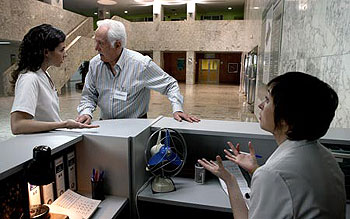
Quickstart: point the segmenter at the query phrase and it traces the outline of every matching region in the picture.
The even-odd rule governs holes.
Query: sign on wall
[[[231,73],[238,73],[238,69],[239,65],[238,63],[228,63],[228,71],[226,72]]]

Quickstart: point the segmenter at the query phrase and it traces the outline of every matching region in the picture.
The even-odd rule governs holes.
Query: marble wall
[[[64,85],[76,71],[82,61],[91,59],[96,54],[94,42],[92,38],[94,32],[93,27],[93,19],[84,17],[84,16],[35,0],[4,0],[0,2],[0,23],[2,30],[0,33],[0,39],[6,39],[16,41],[21,41],[24,35],[29,29],[38,24],[47,23],[59,28],[67,34],[66,41],[67,57],[64,64],[59,68],[51,67],[49,71],[57,89],[59,92]],[[0,72],[1,79],[0,82],[0,94],[5,95],[13,95],[13,91],[9,83],[10,74],[14,68],[14,65],[4,72]]]
[[[28,30],[34,26],[44,23],[54,24],[53,25],[59,28],[65,33],[69,33],[77,26],[84,21],[86,17],[48,4],[37,0],[0,0],[0,24],[1,28],[0,35],[0,39],[4,39],[17,41],[21,41],[24,35]]]
[[[257,25],[260,21],[251,20],[247,21],[243,20],[202,21],[198,20],[194,21],[184,21],[140,22],[131,22],[115,16],[113,19],[118,20],[124,23],[126,27],[128,38],[127,46],[128,48],[140,51],[151,51],[155,50],[166,51],[215,51],[220,52],[249,51],[257,45],[260,40],[260,36],[255,35]]]
[[[339,96],[339,105],[334,119],[331,126],[336,127],[350,128],[350,43],[349,39],[350,35],[350,0],[312,0],[294,1],[284,0],[284,5],[282,35],[280,59],[279,60],[279,74],[289,71],[302,71],[318,77],[331,85],[337,92]],[[264,93],[266,89],[265,85],[258,81],[257,94],[255,103],[260,102],[263,98]],[[250,15],[253,9],[248,9]],[[261,75],[261,68],[257,70]],[[252,15],[252,20],[257,18]],[[253,0],[247,0],[252,4]]]
[[[339,98],[339,105],[332,126],[350,128],[350,40],[350,0],[310,0],[304,1],[302,6],[300,2],[290,1],[285,1],[282,42],[281,49],[280,68],[280,72],[293,71],[302,71],[318,77],[331,85],[337,91]]]

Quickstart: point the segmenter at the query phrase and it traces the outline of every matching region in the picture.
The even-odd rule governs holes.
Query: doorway
[[[165,52],[163,53],[164,67],[164,71],[166,72],[173,77],[179,82],[186,82],[186,61],[185,63],[186,57],[186,52]]]
[[[198,81],[199,83],[212,84],[219,84],[219,75],[220,63],[220,59],[199,59],[199,68]]]

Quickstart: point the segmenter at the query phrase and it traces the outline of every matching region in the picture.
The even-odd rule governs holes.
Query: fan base
[[[152,181],[151,186],[153,194],[154,193],[162,193],[171,192],[176,190],[175,185],[171,178],[165,177],[156,176]]]

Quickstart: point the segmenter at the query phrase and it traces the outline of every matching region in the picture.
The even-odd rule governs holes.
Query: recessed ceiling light
[[[117,4],[117,2],[110,0],[98,0],[97,3],[103,5],[113,5]]]
[[[107,15],[111,13],[108,11],[105,12]]]
[[[232,7],[228,7],[228,10],[232,10]]]
[[[94,11],[94,15],[97,15],[99,13],[95,12]]]
[[[260,8],[256,6],[254,7],[252,8],[254,9],[258,9]]]
[[[123,12],[126,14],[129,12],[126,10]]]
[[[11,43],[7,41],[2,41],[1,43],[0,41],[0,45],[10,45]]]

